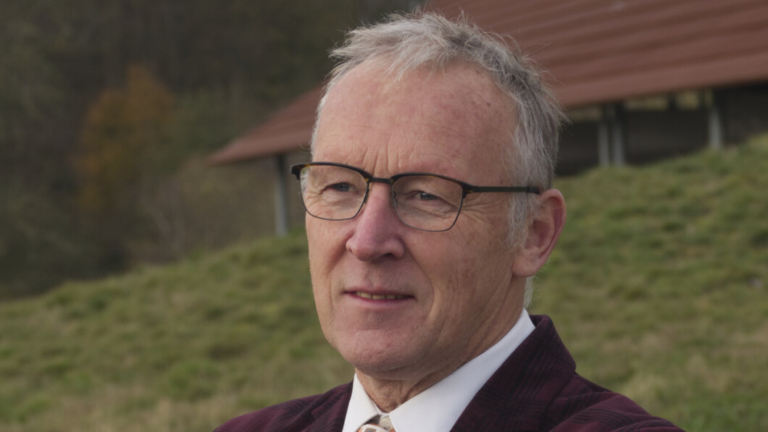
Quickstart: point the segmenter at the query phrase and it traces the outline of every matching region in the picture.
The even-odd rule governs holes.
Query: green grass
[[[350,378],[350,367],[325,343],[314,314],[303,233],[295,233],[286,239],[270,239],[209,256],[200,256],[167,268],[145,268],[117,278],[91,283],[70,283],[41,298],[0,305],[0,431],[174,431],[211,430],[227,418],[274,402],[321,391]]]
[[[641,168],[601,169],[557,182],[569,205],[569,219],[557,250],[540,277],[532,313],[549,313],[579,365],[579,374],[628,395],[653,413],[668,418],[690,431],[768,431],[768,166],[768,138],[759,140],[720,152],[706,152]],[[277,402],[322,391],[351,378],[351,369],[324,341],[314,313],[303,232],[295,232],[285,239],[268,239],[213,254],[201,254],[166,268],[143,268],[123,276],[95,282],[67,284],[40,298],[0,304],[0,431],[207,431],[233,416]]]
[[[533,312],[550,314],[567,345],[577,360],[579,374],[632,397],[651,412],[671,419],[691,431],[768,431],[768,138],[762,138],[740,147],[720,152],[706,152],[645,167],[595,170],[583,176],[558,182],[569,205],[568,221],[558,248],[541,276]]]

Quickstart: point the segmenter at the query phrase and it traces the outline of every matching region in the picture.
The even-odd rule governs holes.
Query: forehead
[[[477,175],[467,176],[470,172],[479,170],[504,172],[501,161],[506,157],[514,126],[514,107],[510,98],[502,93],[485,72],[469,64],[454,64],[441,71],[419,69],[407,72],[401,78],[394,78],[382,64],[367,62],[350,71],[329,91],[318,123],[313,152],[315,160],[327,160],[359,166],[378,175],[390,175],[408,171],[429,171],[453,176],[472,182]]]

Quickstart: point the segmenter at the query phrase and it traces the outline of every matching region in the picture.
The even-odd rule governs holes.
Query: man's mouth
[[[358,291],[353,294],[362,298],[374,300],[392,300],[403,299],[409,296],[399,295],[376,295]]]

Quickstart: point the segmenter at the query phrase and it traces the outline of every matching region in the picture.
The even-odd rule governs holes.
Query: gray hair
[[[383,60],[389,63],[389,71],[397,80],[410,71],[424,67],[443,71],[447,66],[460,62],[481,66],[500,89],[515,102],[516,127],[511,136],[504,167],[510,174],[510,180],[523,185],[532,185],[544,190],[551,188],[557,156],[559,125],[565,117],[558,103],[543,84],[539,73],[528,58],[511,50],[500,37],[485,32],[469,22],[464,16],[453,22],[437,14],[418,11],[408,15],[391,15],[387,22],[368,27],[357,28],[348,33],[345,43],[331,52],[331,56],[339,61],[332,74],[318,108],[318,120],[329,91],[350,71],[367,60]],[[511,247],[518,247],[527,234],[526,229],[538,212],[538,201],[535,195],[529,194],[526,199],[511,199],[508,240]],[[525,306],[529,305],[532,295],[532,282],[529,277],[525,291]],[[311,144],[316,140],[314,132]]]

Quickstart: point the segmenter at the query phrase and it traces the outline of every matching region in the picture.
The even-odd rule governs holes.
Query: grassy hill
[[[603,385],[629,395],[653,413],[668,418],[690,431],[768,431],[768,138],[720,152],[706,152],[645,167],[600,169],[557,182],[569,205],[569,219],[555,255],[539,278],[533,313],[549,313],[579,365],[579,373]],[[280,401],[322,391],[351,378],[351,368],[325,343],[314,315],[303,232],[295,232],[285,239],[268,239],[215,254],[201,254],[166,268],[143,268],[126,275],[98,282],[70,283],[42,297],[0,305],[0,431],[208,431],[232,416]]]

